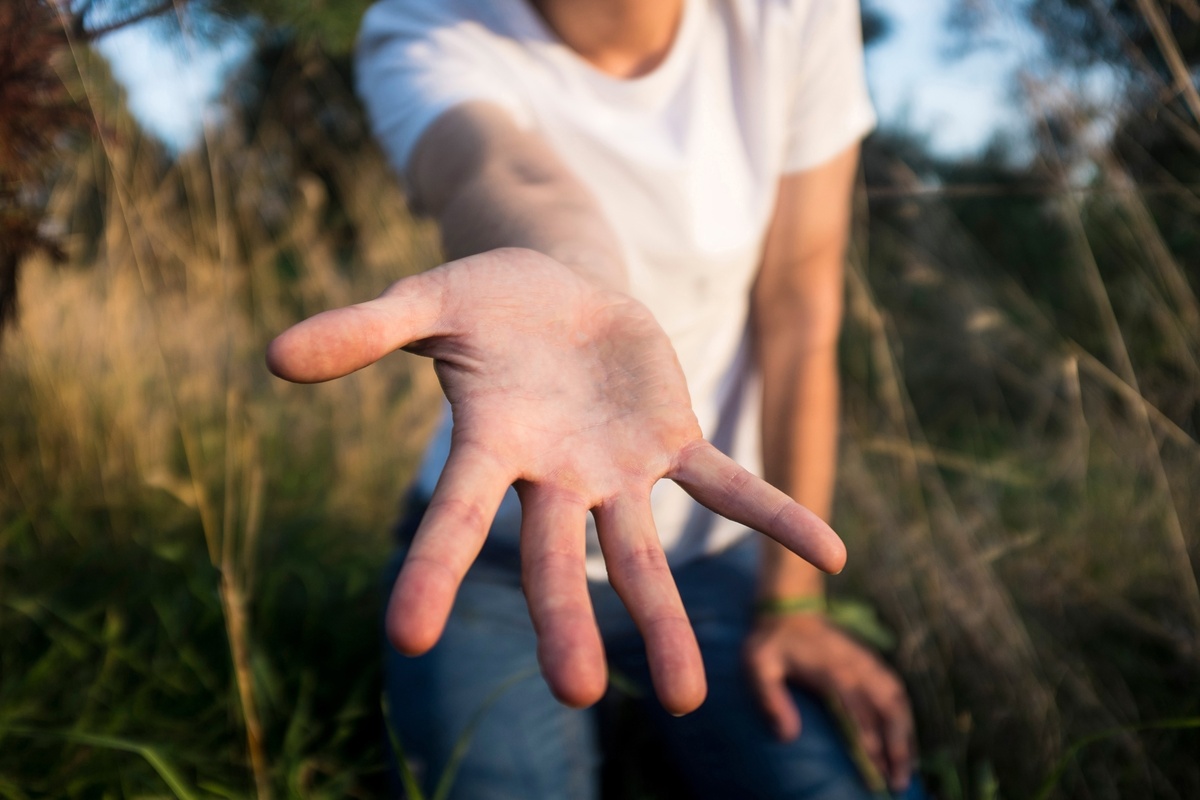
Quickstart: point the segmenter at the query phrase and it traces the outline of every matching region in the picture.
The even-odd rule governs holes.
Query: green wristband
[[[756,614],[769,616],[807,613],[823,614],[827,609],[827,601],[823,595],[809,595],[780,598],[760,599],[755,606]]]

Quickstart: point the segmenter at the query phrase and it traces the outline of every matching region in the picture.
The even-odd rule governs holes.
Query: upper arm
[[[406,188],[411,207],[437,218],[447,257],[457,258],[501,247],[532,248],[616,288],[625,285],[619,245],[592,196],[538,131],[536,116],[511,58],[512,42],[485,24],[486,4],[433,3],[426,0],[393,0],[375,4],[365,16],[356,51],[356,81],[373,133]]]
[[[560,191],[573,181],[572,175],[554,151],[537,132],[522,129],[504,108],[485,102],[469,102],[449,109],[433,121],[417,141],[408,164],[407,175],[410,191],[423,209],[437,218],[463,191],[486,192],[493,186],[498,191],[510,191],[518,187],[525,191],[540,187]]]
[[[799,29],[795,35],[800,46],[795,48],[788,102],[786,139],[782,170],[786,174],[818,170],[843,151],[846,146],[861,139],[875,125],[876,119],[866,83],[859,6],[859,0],[807,0],[794,6],[803,11]]]
[[[520,128],[504,109],[487,103],[467,103],[449,110],[431,124],[415,146],[409,167],[410,192],[423,209],[438,220],[447,257],[457,258],[501,247],[521,247],[536,250],[606,286],[621,290],[628,286],[619,243],[591,193],[537,131]]]
[[[852,216],[852,193],[857,169],[859,146],[855,143],[821,165],[782,177],[753,296],[755,323],[761,335],[778,331],[789,337],[798,337],[809,346],[830,345],[836,341],[841,321],[844,263]]]
[[[797,35],[805,46],[797,48],[791,83],[782,166],[775,207],[754,294],[755,327],[761,341],[781,341],[806,347],[833,346],[840,331],[845,250],[850,230],[852,191],[857,169],[860,139],[874,126],[875,117],[865,82],[858,0],[813,0],[795,5],[802,14]]]
[[[459,133],[452,145],[462,140],[462,134],[476,131],[489,138],[508,130],[528,129],[532,124],[531,112],[511,73],[511,67],[504,55],[502,38],[452,4],[405,0],[375,3],[365,15],[356,46],[355,59],[356,90],[361,99],[374,136],[411,194],[421,195],[413,185],[413,168],[418,147],[427,149],[433,131]],[[462,125],[462,108],[484,106],[492,110],[483,121]]]

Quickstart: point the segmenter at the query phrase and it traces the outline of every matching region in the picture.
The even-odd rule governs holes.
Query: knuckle
[[[767,650],[759,646],[745,649],[743,659],[746,666],[754,675],[765,677],[773,673],[779,672],[776,658]]]
[[[454,580],[460,577],[459,564],[426,552],[418,552],[414,549],[405,560],[402,577],[407,573],[423,572],[428,575],[433,575],[442,580]]]
[[[575,625],[582,623],[586,624],[591,621],[590,607],[580,602],[567,600],[563,602],[545,607],[538,608],[530,607],[530,617],[539,636],[544,635],[547,631],[567,632]]]
[[[681,630],[691,631],[690,624],[685,614],[668,609],[648,613],[641,617],[639,626],[643,631],[646,639],[662,641],[662,637],[671,636]]]
[[[898,707],[905,706],[907,702],[906,694],[902,686],[898,682],[891,681],[881,684],[879,691],[879,698],[882,703],[889,706]]]
[[[615,564],[618,573],[623,581],[633,576],[637,580],[654,580],[664,576],[670,579],[670,571],[664,554],[661,548],[655,544],[642,544],[630,548],[619,556]]]
[[[782,498],[769,514],[770,524],[773,529],[787,529],[802,523],[800,507],[788,498]]]
[[[437,500],[430,504],[427,514],[431,513],[451,522],[456,527],[473,530],[483,530],[490,527],[491,522],[487,514],[479,504],[465,499],[452,497]]]
[[[579,560],[574,553],[558,549],[548,548],[524,557],[522,562],[530,576],[542,576],[548,573],[574,573],[579,565]]]
[[[728,477],[723,488],[723,492],[729,500],[735,500],[744,494],[753,479],[752,475],[744,469],[740,468],[732,471]]]
[[[403,278],[388,285],[379,296],[382,297],[390,297],[400,294],[403,290],[403,285],[406,279]]]

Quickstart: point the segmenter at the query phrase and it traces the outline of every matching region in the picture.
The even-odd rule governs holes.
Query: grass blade
[[[1067,768],[1080,752],[1089,746],[1123,734],[1148,731],[1200,729],[1200,717],[1171,719],[1107,729],[1082,739],[1071,746],[1039,789],[1034,800],[1047,800],[1058,785]]]
[[[6,726],[0,726],[0,732],[36,737],[41,736],[61,739],[79,744],[133,753],[139,755],[150,765],[176,796],[182,800],[201,800],[201,796],[188,786],[176,768],[154,747],[135,741],[113,736],[71,731],[47,731],[19,726]]]

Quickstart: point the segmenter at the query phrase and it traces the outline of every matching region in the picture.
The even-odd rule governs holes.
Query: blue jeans
[[[575,711],[555,701],[537,670],[535,636],[520,583],[518,554],[490,541],[462,586],[444,636],[428,654],[407,658],[385,644],[385,681],[393,729],[428,798],[451,760],[456,745],[470,735],[467,750],[455,774],[450,797],[460,800],[592,800],[599,795],[600,759],[597,708]],[[717,800],[749,799],[862,800],[872,797],[849,756],[837,725],[819,700],[807,691],[793,691],[803,721],[801,737],[791,743],[778,742],[766,722],[744,676],[741,649],[751,621],[758,550],[754,541],[677,569],[674,575],[700,644],[709,682],[708,698],[698,711],[678,719],[666,714],[653,696],[641,635],[613,590],[606,584],[591,584],[591,594],[612,673],[631,686],[644,721],[652,727],[696,797]],[[388,578],[393,580],[403,560],[403,548],[390,565]],[[914,800],[925,796],[915,784],[903,797]],[[400,526],[412,532],[416,521],[410,517]]]

